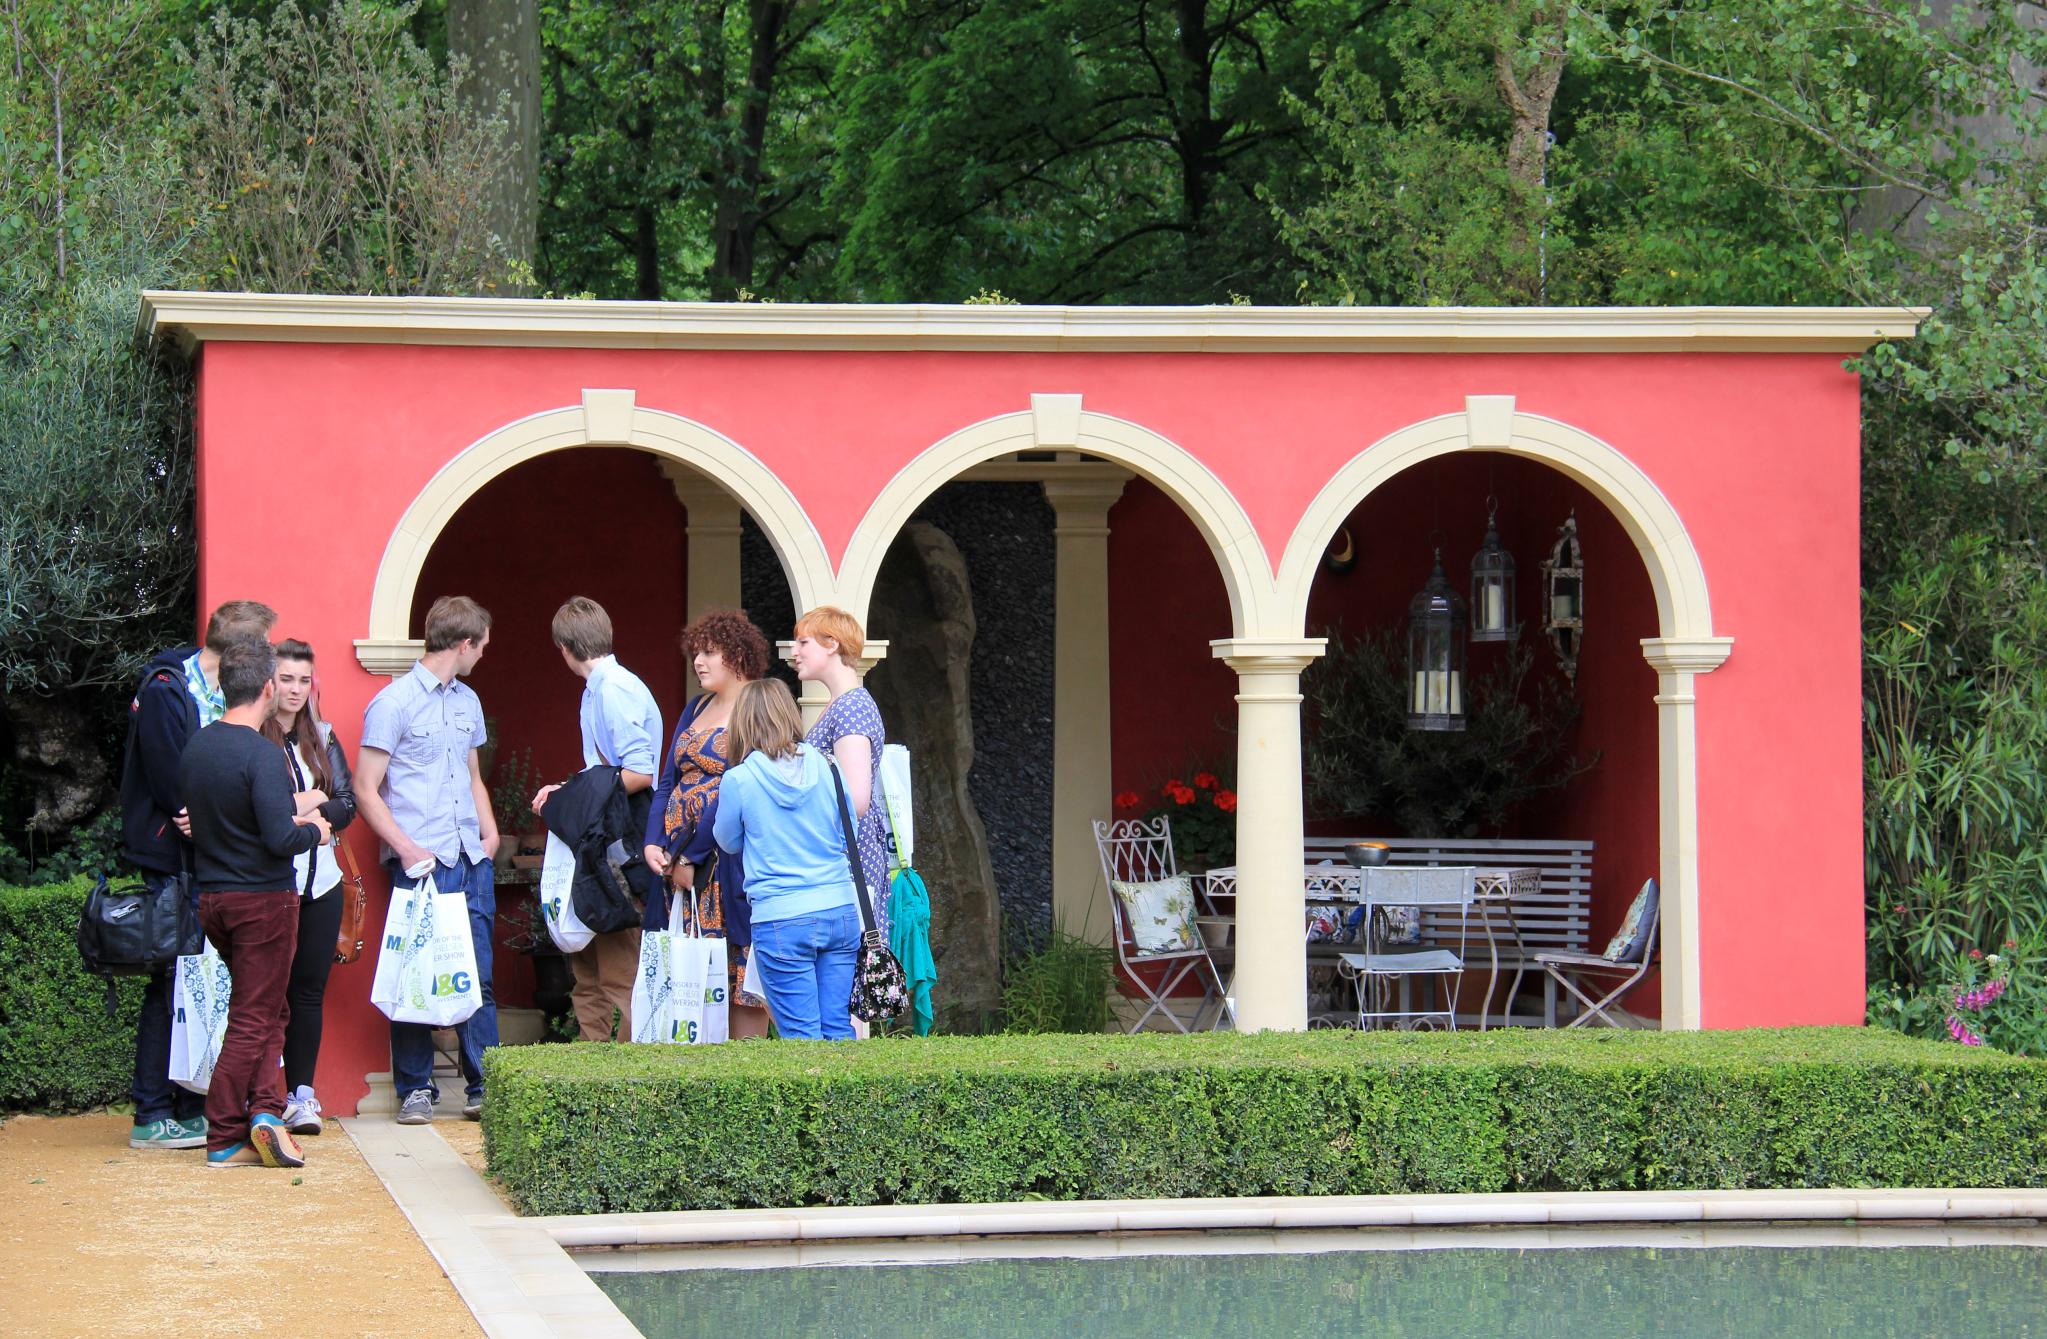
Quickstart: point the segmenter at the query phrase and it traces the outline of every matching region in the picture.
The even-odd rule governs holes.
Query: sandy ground
[[[306,1139],[307,1165],[302,1171],[204,1168],[202,1152],[131,1151],[125,1143],[130,1120],[116,1113],[63,1117],[17,1116],[0,1125],[0,1336],[288,1335],[309,1339],[333,1335],[457,1339],[483,1333],[344,1131],[332,1124],[320,1137]]]

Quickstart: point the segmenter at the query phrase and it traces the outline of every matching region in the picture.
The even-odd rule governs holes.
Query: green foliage
[[[1233,788],[1234,770],[1228,763],[1217,761],[1212,767],[1197,762],[1178,775],[1169,778],[1158,788],[1155,801],[1142,815],[1143,821],[1155,823],[1161,818],[1169,820],[1175,866],[1181,872],[1192,873],[1235,863],[1237,797]],[[1145,803],[1147,797],[1133,791],[1116,795],[1115,807],[1122,818]]]
[[[125,1098],[132,1078],[136,1024],[144,983],[140,977],[119,979],[117,1013],[109,1018],[105,1007],[106,981],[83,971],[74,939],[91,880],[80,878],[64,884],[25,888],[0,885],[0,1110],[35,1108],[68,1111],[104,1105]]]
[[[22,853],[0,836],[0,885],[38,886],[64,883],[105,872],[111,876],[125,868],[121,857],[122,831],[118,806],[106,808],[95,817],[74,829],[65,843],[43,854],[33,848]]]
[[[1531,691],[1527,683],[1534,656],[1527,641],[1515,641],[1489,671],[1468,678],[1467,725],[1460,733],[1409,730],[1404,633],[1394,630],[1348,637],[1335,628],[1328,652],[1304,673],[1304,795],[1310,814],[1323,818],[1364,818],[1393,823],[1402,835],[1428,837],[1497,834],[1522,803],[1563,786],[1598,763],[1598,754],[1582,760],[1570,751],[1571,734],[1581,709],[1568,687],[1548,675]]]
[[[576,1046],[492,1050],[484,1061],[492,1098],[483,1121],[490,1167],[528,1213],[568,1213],[997,1200],[1622,1189],[2038,1184],[2047,1171],[2047,1064],[1859,1028],[1740,1033],[1236,1034],[939,1038],[861,1044],[739,1042],[712,1048]]]
[[[1055,924],[1045,945],[1022,952],[1005,964],[1002,1000],[1006,1032],[1014,1034],[1063,1033],[1101,1033],[1110,1020],[1108,996],[1113,977],[1113,954],[1109,948],[1068,933]]]
[[[1956,541],[1933,563],[1868,594],[1865,645],[1866,890],[1871,977],[1887,992],[1909,994],[1941,981],[1941,968],[1972,948],[1990,948],[2047,923],[2047,577],[1994,552],[1987,540]]]
[[[1933,981],[1915,990],[1883,982],[1869,989],[1869,1022],[1913,1035],[1990,1048],[2015,1055],[2047,1058],[2047,936],[2036,930],[2017,940],[2008,939],[1989,951],[1975,949],[1953,955],[1941,967]]]
[[[196,262],[205,283],[260,291],[392,294],[486,293],[531,277],[514,273],[504,241],[490,233],[486,220],[491,181],[509,157],[504,120],[475,114],[461,99],[462,69],[440,70],[407,30],[416,3],[393,7],[364,0],[340,0],[309,13],[286,0],[261,21],[220,13],[190,44],[191,75],[184,97],[190,140],[185,161],[207,231]]]

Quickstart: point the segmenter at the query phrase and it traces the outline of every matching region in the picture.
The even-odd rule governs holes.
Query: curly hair
[[[742,680],[758,680],[767,673],[770,662],[770,649],[764,636],[743,610],[708,610],[682,630],[680,640],[683,653],[692,657],[700,651],[717,653],[731,672]]]

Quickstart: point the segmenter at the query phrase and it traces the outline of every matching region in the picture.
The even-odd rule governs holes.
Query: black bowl
[[[1360,867],[1375,867],[1387,865],[1391,852],[1386,847],[1361,843],[1349,843],[1344,848],[1345,856],[1352,865]]]

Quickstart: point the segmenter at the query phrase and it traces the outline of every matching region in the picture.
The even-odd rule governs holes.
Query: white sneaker
[[[282,1119],[290,1133],[295,1136],[319,1135],[323,1128],[321,1107],[313,1089],[302,1084],[288,1097]]]

